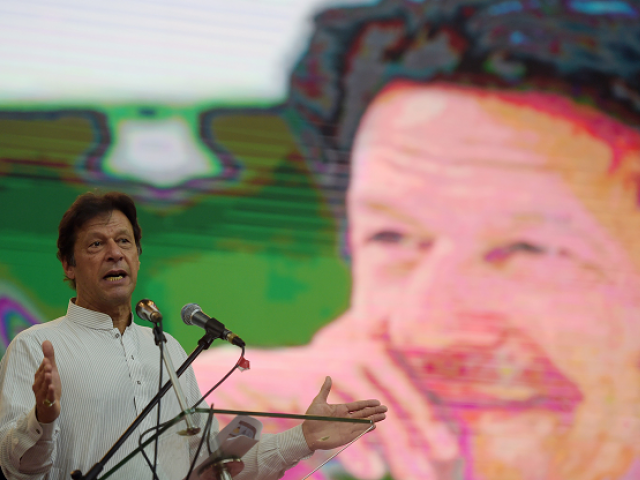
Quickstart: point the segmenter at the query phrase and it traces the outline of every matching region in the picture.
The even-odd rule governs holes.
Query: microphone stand
[[[170,354],[168,350],[163,354],[164,351],[161,345],[166,345],[166,338],[162,330],[162,321],[158,321],[154,327],[154,333],[156,337],[156,341],[160,347],[161,354],[167,370],[181,409],[185,414],[185,420],[188,428],[178,433],[181,435],[194,435],[200,432],[200,428],[196,427],[193,422],[182,388],[175,373],[175,369],[172,362]]]
[[[164,360],[164,346],[166,343],[166,337],[164,336],[162,322],[162,318],[160,315],[160,320],[154,324],[153,330],[155,343],[159,348],[160,355],[159,378],[159,382],[158,391],[160,392],[162,388],[162,371]],[[158,448],[158,437],[156,437],[154,449],[154,459],[152,472],[153,474],[153,480],[159,480],[157,476]],[[157,426],[159,427],[161,420],[161,403],[159,398],[157,406]],[[171,378],[172,382],[173,378]]]
[[[148,415],[164,395],[168,392],[172,385],[171,379],[163,387],[125,431],[104,456],[104,457],[91,468],[85,476],[79,469],[70,473],[73,480],[96,480],[108,461],[118,451],[139,425]],[[176,373],[179,378],[182,375],[202,351],[208,349],[214,340],[220,337],[208,331],[198,342],[198,345],[178,369]]]

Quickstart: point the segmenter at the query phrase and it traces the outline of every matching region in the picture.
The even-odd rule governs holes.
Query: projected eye
[[[548,249],[540,245],[527,242],[517,242],[508,247],[510,252],[523,252],[533,254],[543,254],[548,252]]]
[[[518,241],[502,247],[494,249],[485,255],[485,260],[492,262],[501,261],[505,260],[516,253],[523,253],[533,255],[542,255],[548,253],[548,249],[541,245],[525,241]]]
[[[396,231],[390,230],[385,230],[378,232],[368,238],[368,242],[375,242],[391,244],[398,244],[402,242],[405,238],[404,234]]]

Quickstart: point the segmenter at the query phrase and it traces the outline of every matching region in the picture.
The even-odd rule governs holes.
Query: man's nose
[[[390,333],[394,341],[409,345],[418,345],[428,348],[443,348],[455,344],[492,345],[509,329],[504,305],[509,301],[497,279],[483,259],[481,252],[470,242],[444,239],[435,243],[432,249],[424,254],[417,264],[401,297],[397,308],[392,317]]]
[[[116,240],[110,239],[107,243],[107,249],[106,251],[107,255],[107,259],[110,260],[117,261],[123,258],[123,254],[120,246]]]

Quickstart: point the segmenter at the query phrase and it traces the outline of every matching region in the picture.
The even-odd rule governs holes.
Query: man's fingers
[[[352,413],[352,416],[363,417],[376,413],[382,413],[387,411],[387,407],[377,402],[377,404],[364,405],[353,402],[345,405],[349,412]]]
[[[380,401],[375,399],[370,399],[368,400],[364,400],[348,403],[344,405],[347,411],[351,413],[353,418],[364,418],[372,413],[382,413],[387,411],[387,407],[382,405]]]
[[[50,341],[46,340],[42,343],[42,348],[45,359],[47,359],[52,363],[50,364],[55,365],[55,356],[53,347]]]
[[[359,419],[364,418],[371,420],[375,422],[378,422],[386,418],[387,407],[383,405],[379,405],[375,406],[371,406],[360,409],[355,411],[351,411],[351,417]]]
[[[419,472],[420,480],[433,480],[437,478],[429,459],[421,450],[422,444],[415,446],[415,439],[402,423],[397,413],[387,418],[381,425],[387,433],[392,433],[388,437],[380,434],[369,439],[363,438],[341,454],[349,457],[345,464],[351,473],[361,476],[370,472],[367,467],[358,462],[356,453],[366,453],[366,458],[376,467],[370,470],[380,476],[380,470],[385,471],[382,454],[394,478],[401,478],[409,480],[418,480],[415,472]],[[350,418],[369,418],[375,422],[387,417],[387,407],[378,400],[370,399],[351,402],[343,404],[350,413]],[[361,376],[352,376],[347,384],[337,383],[336,388],[336,394],[345,398],[353,398],[356,394],[347,390],[364,391],[371,389],[371,384],[364,382]],[[357,445],[356,449],[352,448]]]
[[[43,360],[36,372],[34,376],[34,382],[33,389],[36,394],[40,392],[45,385],[46,365],[44,360]]]
[[[36,411],[36,417],[40,423],[51,423],[60,415],[61,409],[59,401],[61,397],[61,384],[60,377],[55,362],[54,352],[52,344],[48,341],[42,342],[42,349],[44,357],[40,365],[34,375],[34,381],[32,388],[35,395]]]
[[[366,436],[351,445],[346,451],[342,452],[339,458],[343,459],[345,469],[353,476],[357,478],[382,478],[385,474],[387,470],[384,460],[377,450],[376,441]],[[357,394],[347,391],[346,385],[338,381],[334,388],[333,395],[333,399],[344,405],[348,409],[349,405],[354,409],[364,402],[348,402]],[[356,418],[353,409],[351,418]],[[350,387],[354,385],[347,383]],[[360,388],[355,390],[366,390]],[[365,399],[365,403],[370,402]]]
[[[376,399],[369,399],[365,400],[361,400],[345,404],[346,407],[351,411],[361,410],[365,408],[372,407],[376,407],[381,405],[380,401]]]
[[[316,397],[326,402],[331,389],[332,383],[331,377],[327,376],[325,379],[320,391]]]
[[[36,373],[34,384],[40,391],[44,389],[48,389],[51,384],[52,386],[52,376],[51,369],[41,368]]]
[[[41,378],[44,374],[44,366],[42,363],[36,371],[34,377],[34,383],[37,383]]]
[[[46,396],[47,399],[52,402],[55,401],[55,389],[52,383],[50,383],[48,387],[48,390]]]

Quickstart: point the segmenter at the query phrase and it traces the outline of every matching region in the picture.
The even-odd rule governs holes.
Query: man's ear
[[[69,264],[66,260],[62,260],[63,269],[66,277],[72,280],[75,280],[75,266]]]

